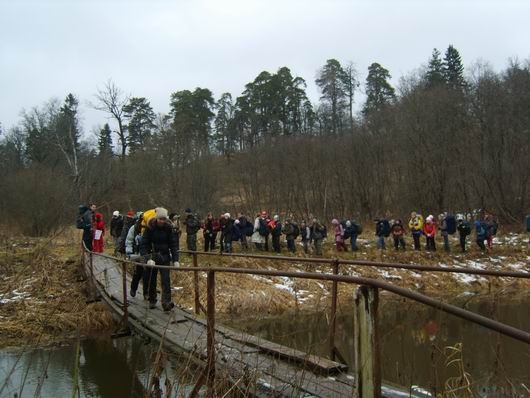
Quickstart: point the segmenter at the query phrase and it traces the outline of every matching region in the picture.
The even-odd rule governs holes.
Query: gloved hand
[[[154,260],[150,259],[149,259],[146,264],[149,265],[156,265]]]
[[[174,261],[173,264],[174,267],[180,267],[180,263],[178,261]]]

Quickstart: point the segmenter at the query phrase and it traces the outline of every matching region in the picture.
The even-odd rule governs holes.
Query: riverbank
[[[45,345],[71,337],[114,331],[118,326],[102,302],[90,302],[91,294],[89,285],[80,270],[79,230],[69,229],[47,239],[32,239],[21,237],[4,237],[0,255],[0,271],[3,277],[0,283],[0,346]],[[219,274],[216,279],[217,290],[216,305],[220,318],[278,315],[290,310],[315,311],[325,310],[330,302],[331,284],[326,282],[284,278],[226,274]],[[481,253],[473,247],[467,254],[458,253],[456,240],[452,242],[455,252],[448,254],[440,250],[434,253],[422,251],[396,252],[390,249],[382,251],[376,249],[373,240],[360,239],[360,250],[356,252],[337,253],[329,242],[324,245],[324,258],[355,259],[398,263],[530,272],[530,260],[527,238],[524,234],[510,233],[496,237],[492,253]],[[530,290],[530,281],[526,279],[479,277],[462,274],[421,273],[399,269],[377,269],[372,267],[342,265],[339,273],[381,279],[446,301],[458,295],[498,295]],[[304,256],[300,246],[291,263],[259,259],[199,256],[199,266],[207,265],[330,273],[331,267],[325,264],[306,264],[295,260]],[[173,299],[177,305],[187,308],[194,308],[193,273],[172,273]],[[355,285],[339,284],[339,305],[350,305]],[[199,279],[202,303],[206,301],[206,275],[202,274]],[[191,256],[182,254],[181,266],[192,266]],[[396,297],[384,294],[388,298]],[[290,255],[284,250],[283,255]]]

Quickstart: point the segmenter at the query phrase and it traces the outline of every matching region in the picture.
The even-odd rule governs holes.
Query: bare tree
[[[103,89],[98,89],[95,95],[98,103],[92,104],[93,108],[107,113],[117,122],[118,126],[116,133],[118,136],[121,147],[121,158],[124,159],[127,151],[128,142],[127,135],[127,129],[124,123],[124,116],[125,118],[123,107],[128,103],[130,96],[124,94],[120,88],[111,80],[109,79]]]

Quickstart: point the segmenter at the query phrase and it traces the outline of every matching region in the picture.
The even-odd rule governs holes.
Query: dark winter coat
[[[188,235],[192,235],[197,233],[199,231],[200,227],[200,223],[196,216],[192,214],[188,214],[185,219],[184,223],[186,227],[186,232]]]
[[[112,237],[116,238],[120,237],[124,226],[124,219],[122,215],[116,216],[118,217],[113,216],[111,220],[110,227],[110,232]]]
[[[128,216],[126,216],[123,223],[122,230],[119,237],[118,244],[118,251],[121,253],[125,253],[125,247],[127,234],[131,226],[135,225],[135,221],[134,217]]]
[[[230,218],[230,219],[223,218],[220,220],[221,226],[221,236],[224,242],[230,242],[233,240],[234,230],[234,220]]]
[[[294,232],[295,234],[295,229],[293,224],[291,223],[285,223],[282,231],[284,235],[285,235],[287,240],[293,240],[295,239]]]
[[[171,223],[168,221],[161,225],[158,225],[157,220],[153,218],[149,222],[147,227],[143,234],[140,246],[140,254],[143,256],[152,255],[157,264],[167,264],[171,261],[178,261],[178,248],[177,244]]]

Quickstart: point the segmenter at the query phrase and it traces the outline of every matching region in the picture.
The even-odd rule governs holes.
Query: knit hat
[[[274,215],[273,219],[275,220],[273,221],[279,221],[279,216],[278,215]]]
[[[434,219],[433,215],[429,215],[426,219],[426,221],[433,221]]]
[[[186,208],[185,211],[185,213],[192,213],[192,212],[191,208]]]
[[[222,216],[226,219],[230,219],[230,215],[231,217],[230,213],[226,213]]]
[[[116,217],[118,217],[120,213],[119,212],[118,210],[117,210],[113,212],[113,216]]]
[[[156,219],[167,219],[168,217],[168,212],[165,208],[159,207],[158,206],[155,210],[155,215]]]
[[[127,216],[130,217],[134,217],[136,214],[134,211],[130,210],[127,212]]]

